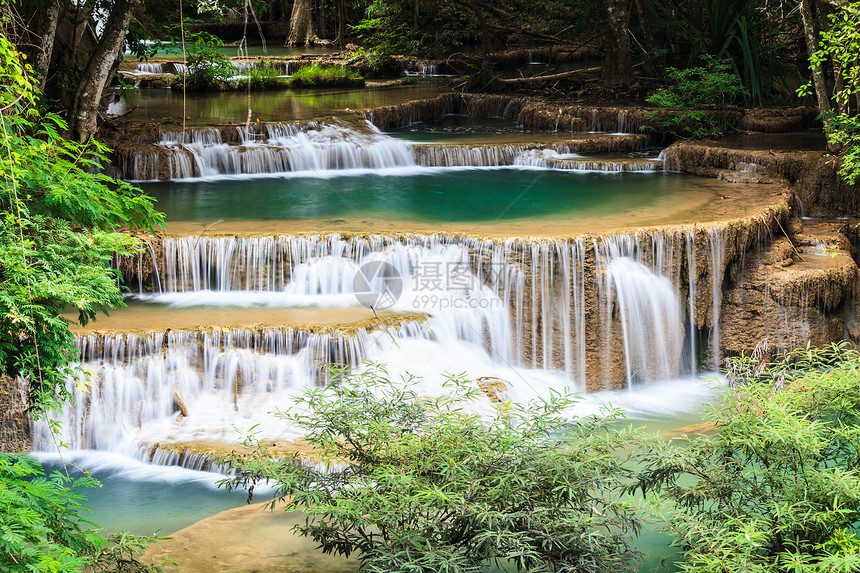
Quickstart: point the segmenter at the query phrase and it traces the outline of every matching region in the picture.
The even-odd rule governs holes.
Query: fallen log
[[[512,78],[501,78],[497,81],[504,84],[517,84],[538,81],[551,81],[563,79],[579,75],[583,75],[600,71],[602,68],[598,66],[596,67],[584,68],[570,71],[546,75]]]

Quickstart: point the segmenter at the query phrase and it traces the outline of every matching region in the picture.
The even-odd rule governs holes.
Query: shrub
[[[307,390],[294,407],[278,414],[305,432],[304,440],[316,450],[319,464],[302,463],[298,458],[272,458],[258,442],[252,455],[234,455],[226,460],[236,468],[236,477],[225,485],[231,488],[272,481],[288,510],[301,509],[309,518],[297,531],[314,539],[325,553],[359,554],[363,571],[478,572],[490,562],[498,562],[507,570],[592,572],[629,570],[638,555],[627,542],[639,525],[631,506],[617,498],[628,472],[625,459],[612,454],[630,443],[631,431],[616,428],[619,412],[610,409],[597,416],[571,420],[567,411],[573,402],[571,397],[554,394],[548,400],[522,405],[505,404],[490,420],[468,412],[481,395],[464,376],[451,376],[444,382],[448,395],[434,399],[419,397],[415,379],[394,383],[379,365],[359,374],[333,373],[334,384]]]
[[[860,354],[838,345],[822,350],[804,350],[776,362],[759,374],[752,360],[741,358],[730,361],[738,385],[706,417],[717,425],[714,435],[687,440],[679,447],[668,443],[654,444],[637,487],[655,493],[655,505],[681,549],[683,570],[705,573],[754,572],[851,572],[860,570],[860,540],[857,536],[860,502]]]
[[[326,87],[360,87],[364,85],[364,78],[360,76],[358,72],[345,67],[315,65],[302,68],[298,70],[290,77],[288,82],[290,87],[295,88],[304,88],[313,87],[317,88]]]
[[[681,70],[667,67],[667,73],[670,83],[668,87],[662,88],[650,96],[645,100],[660,107],[676,108],[680,111],[669,113],[652,113],[649,118],[659,126],[679,136],[691,135],[697,138],[721,134],[719,115],[712,110],[724,108],[746,92],[737,77],[731,70],[731,63],[727,60],[719,60],[708,58],[703,66]],[[707,106],[710,110],[700,109]]]
[[[146,564],[138,559],[138,555],[154,537],[142,537],[123,533],[106,539],[86,527],[94,525],[80,516],[87,509],[80,503],[83,497],[75,488],[98,486],[98,482],[89,476],[73,479],[57,470],[47,477],[40,466],[27,457],[0,454],[0,526],[0,571],[60,571],[67,572],[87,570],[96,572],[153,573],[164,571],[160,566]]]
[[[239,88],[243,89],[248,87],[248,82],[251,81],[251,88],[257,90],[267,90],[284,89],[290,86],[286,78],[282,77],[278,71],[269,65],[259,67],[251,67],[247,79],[242,79],[237,82]]]
[[[180,75],[171,82],[171,87],[180,89],[184,86],[188,91],[205,91],[218,89],[220,84],[226,81],[237,74],[237,69],[224,54],[217,49],[225,44],[216,36],[203,32],[193,34],[194,42],[186,55],[186,72]]]

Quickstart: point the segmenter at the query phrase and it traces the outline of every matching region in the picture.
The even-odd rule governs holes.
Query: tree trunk
[[[607,19],[609,27],[608,48],[603,76],[605,80],[618,81],[628,81],[632,79],[633,72],[632,63],[632,57],[629,38],[629,14],[627,0],[607,0]]]
[[[328,36],[326,16],[326,11],[325,0],[318,0],[316,6],[317,17],[318,27],[318,31],[322,38],[327,38]]]
[[[70,135],[77,140],[83,142],[97,131],[98,114],[104,90],[114,68],[115,59],[122,56],[123,43],[133,11],[141,0],[117,0],[110,12],[100,40],[92,53],[75,92],[74,100],[68,114]]]
[[[835,102],[836,112],[841,115],[849,115],[849,94],[845,93],[845,87],[843,75],[843,67],[838,58],[832,58],[833,86],[833,101]],[[831,27],[829,19],[833,11],[829,6],[824,5],[821,14],[825,32],[831,32]]]
[[[642,34],[642,39],[645,51],[652,52],[657,45],[654,35],[655,27],[649,24],[647,20],[646,12],[642,4],[642,0],[634,0],[634,4],[639,22],[639,28]]]
[[[820,113],[822,114],[825,130],[830,126],[830,120],[827,114],[831,111],[824,72],[820,64],[813,63],[812,56],[818,49],[818,32],[811,5],[812,0],[800,0],[800,10],[803,26],[805,39],[808,53],[810,57],[813,84]],[[828,144],[828,150],[832,151],[836,151],[839,149],[832,149],[831,144]]]
[[[74,105],[74,95],[77,85],[77,79],[80,75],[79,70],[85,65],[86,59],[83,55],[98,43],[98,39],[90,23],[90,18],[95,7],[96,0],[87,0],[84,4],[76,3],[75,8],[67,14],[72,19],[73,29],[71,36],[70,44],[64,45],[58,53],[61,59],[59,66],[59,71],[63,76],[59,78],[60,100],[68,110]],[[89,36],[85,41],[85,35]]]
[[[41,38],[41,49],[37,46],[34,62],[34,71],[39,78],[40,84],[40,91],[44,91],[54,47],[56,36],[58,22],[61,9],[59,0],[48,0],[42,8],[43,11],[40,20],[38,33]]]
[[[484,12],[483,7],[480,3],[469,0],[454,0],[459,4],[472,11],[475,15],[478,21],[482,43],[483,55],[487,55],[491,50],[490,41],[491,43],[491,33]]]
[[[313,27],[312,14],[312,0],[295,0],[292,9],[290,24],[290,30],[287,42],[287,46],[308,46],[318,42],[318,37]]]
[[[345,42],[345,11],[344,0],[336,0],[337,22],[337,29],[335,43],[338,46],[343,46]]]

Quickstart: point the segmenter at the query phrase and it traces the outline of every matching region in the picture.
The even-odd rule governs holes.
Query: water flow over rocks
[[[426,320],[352,328],[345,324],[323,331],[304,328],[219,328],[116,335],[80,335],[78,343],[87,383],[69,385],[77,400],[63,414],[63,439],[74,448],[119,451],[162,463],[202,464],[201,458],[189,454],[175,455],[163,444],[235,440],[234,428],[272,421],[267,412],[286,405],[302,388],[326,382],[320,364],[343,364],[356,369],[365,358],[388,364],[392,377],[409,372],[423,377],[420,389],[430,395],[441,393],[444,373],[465,371],[469,377],[492,376],[506,381],[509,399],[522,400],[566,387],[592,391],[630,387],[675,378],[696,368],[695,355],[681,352],[685,339],[719,331],[719,313],[710,289],[696,288],[696,283],[722,282],[727,264],[739,260],[746,247],[765,236],[785,212],[775,209],[744,221],[709,227],[676,227],[633,233],[545,240],[511,239],[493,240],[451,235],[202,237],[161,238],[136,258],[119,261],[127,284],[137,286],[136,297],[174,305],[356,306],[356,277],[369,263],[386,265],[403,283],[391,310],[423,312]],[[49,430],[40,423],[34,426],[34,448],[53,448]],[[274,425],[262,429],[279,440],[292,438]]]
[[[253,124],[247,129],[244,125],[189,129],[185,131],[161,131],[153,144],[132,146],[120,144],[114,152],[111,173],[118,178],[138,181],[172,179],[205,178],[286,173],[299,173],[310,176],[327,176],[359,170],[384,170],[421,167],[501,167],[522,166],[561,169],[614,172],[621,171],[654,171],[662,169],[662,161],[620,159],[600,160],[572,157],[575,153],[627,152],[641,149],[647,139],[642,135],[630,135],[617,137],[595,136],[564,140],[553,143],[461,145],[414,143],[384,135],[370,124],[360,120],[349,124],[339,121],[292,123],[271,123]]]

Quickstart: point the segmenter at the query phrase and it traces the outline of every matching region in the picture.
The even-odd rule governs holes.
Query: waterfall
[[[152,74],[157,74],[168,73],[165,68],[165,64],[157,63],[138,63],[136,69],[138,72]]]
[[[539,240],[512,238],[497,240],[448,235],[208,237],[165,238],[122,268],[140,301],[172,306],[357,307],[356,278],[370,264],[385,264],[400,286],[388,310],[399,313],[384,321],[334,327],[210,328],[145,333],[80,335],[76,340],[84,377],[67,385],[75,400],[61,415],[61,439],[75,449],[96,449],[125,453],[147,461],[205,467],[207,457],[181,448],[191,442],[229,443],[235,439],[234,427],[245,428],[262,420],[261,434],[283,441],[295,437],[267,413],[285,405],[306,388],[326,382],[323,364],[342,364],[356,370],[366,359],[389,365],[393,376],[412,373],[423,377],[422,392],[439,393],[444,372],[465,371],[469,377],[494,376],[507,380],[510,399],[525,400],[565,386],[591,390],[626,387],[676,378],[682,372],[682,348],[688,335],[695,366],[696,279],[694,231],[679,228],[645,233]],[[726,254],[725,232],[714,228],[707,233],[714,304],[718,305]],[[34,423],[34,449],[50,451],[55,443],[48,426]],[[684,325],[682,291],[690,294],[690,334]],[[719,322],[719,308],[712,308],[716,326]]]
[[[400,327],[368,333],[362,330],[353,335],[311,333],[291,328],[271,328],[254,331],[242,329],[203,331],[172,331],[141,334],[93,335],[79,336],[76,340],[84,371],[79,383],[69,382],[68,388],[74,399],[58,419],[62,424],[58,439],[73,449],[108,450],[141,457],[140,443],[169,435],[172,441],[184,442],[202,438],[230,443],[235,439],[233,424],[243,425],[249,420],[266,422],[273,407],[289,405],[290,397],[322,381],[319,364],[342,364],[354,367],[371,354],[375,345],[385,344],[388,338],[423,337],[426,329],[418,323],[404,323]],[[43,419],[33,424],[33,449],[50,452],[56,447],[51,429]],[[188,416],[180,421],[177,397],[187,404]]]
[[[186,131],[184,141],[182,132],[164,132],[157,146],[162,153],[150,153],[136,157],[134,179],[157,179],[162,165],[167,164],[168,178],[206,177],[228,175],[294,172],[317,172],[353,169],[377,169],[415,165],[410,146],[404,142],[370,131],[364,133],[336,124],[319,124],[313,122],[305,124],[265,124],[266,132],[255,129],[247,132],[243,126],[236,127],[241,145],[222,143],[221,131],[213,128],[194,129]]]
[[[609,379],[613,365],[587,366],[588,340],[601,339],[604,359],[612,357],[616,334],[624,343],[624,324],[630,337],[635,337],[632,320],[653,321],[652,311],[667,315],[660,350],[648,353],[656,362],[643,369],[633,368],[643,351],[628,339],[625,344],[631,367],[622,380],[653,380],[677,375],[680,368],[680,347],[686,338],[681,315],[682,258],[690,256],[692,234],[674,231],[639,237],[627,234],[602,237],[591,245],[585,237],[535,241],[516,239],[497,241],[443,235],[363,236],[346,239],[336,235],[247,237],[196,237],[164,238],[159,261],[130,265],[126,283],[137,286],[141,298],[180,304],[264,304],[272,306],[354,306],[353,285],[358,268],[372,260],[389,263],[404,280],[403,293],[394,309],[428,312],[435,332],[482,347],[491,355],[527,367],[560,371],[579,386],[595,377]],[[631,292],[624,272],[637,280],[639,290],[659,293],[639,303],[625,294]],[[695,269],[688,267],[686,292],[693,293],[690,317],[695,317]],[[598,265],[593,279],[586,261],[592,251]],[[612,264],[625,257],[642,266],[637,275],[627,263]],[[136,269],[159,269],[143,278],[134,275]],[[586,325],[595,312],[600,318],[590,330]],[[673,303],[668,302],[666,283],[670,285]]]
[[[667,278],[652,272],[646,266],[627,257],[621,257],[611,261],[607,266],[607,282],[611,282],[617,294],[618,307],[621,318],[627,382],[669,379],[677,376],[680,351],[683,340],[683,329],[679,311],[678,296]]]
[[[694,235],[692,233],[685,235],[686,256],[688,275],[689,326],[688,338],[690,349],[690,365],[691,373],[695,374],[698,361],[696,351],[696,302],[697,298],[696,279],[696,249]]]
[[[409,77],[438,77],[443,74],[439,74],[438,69],[438,65],[434,64],[422,64],[418,69],[418,71],[414,72],[407,69],[402,74]]]
[[[568,170],[608,172],[655,172],[664,170],[662,162],[645,159],[623,159],[603,160],[585,159],[578,155],[564,151],[560,153],[554,149],[532,149],[520,151],[512,165],[517,165]]]
[[[374,170],[407,167],[525,167],[549,169],[610,172],[634,171],[639,172],[662,171],[662,162],[648,159],[588,159],[574,153],[583,146],[581,141],[523,145],[459,145],[417,144],[394,138],[380,132],[368,122],[357,128],[336,121],[329,123],[312,122],[252,124],[248,129],[243,125],[218,128],[190,128],[184,131],[163,131],[157,143],[134,150],[130,158],[114,165],[117,177],[137,181],[286,173],[293,172],[321,176],[334,172],[362,169]]]
[[[627,112],[623,110],[618,111],[617,122],[618,122],[617,129],[617,133],[627,133],[627,125],[626,127],[627,119]]]
[[[626,234],[604,237],[600,243],[595,242],[595,254],[598,267],[598,286],[602,325],[601,343],[605,370],[610,370],[614,347],[618,343],[617,332],[612,330],[613,312],[618,312],[621,331],[620,343],[623,350],[627,385],[637,382],[674,378],[680,371],[680,356],[684,335],[679,288],[680,268],[678,257],[680,235],[674,234],[667,239],[661,232],[650,234],[651,250],[647,249],[641,238]]]
[[[717,227],[713,227],[708,230],[711,286],[712,290],[711,321],[710,343],[711,363],[712,368],[717,369],[720,365],[720,312],[722,300],[722,285],[724,276],[725,262],[726,238],[725,231]]]
[[[512,346],[510,317],[502,295],[509,291],[508,282],[517,278],[498,253],[490,256],[497,262],[478,269],[473,268],[469,247],[435,237],[414,237],[399,241],[378,236],[345,240],[336,235],[299,237],[292,236],[243,238],[221,237],[197,237],[167,238],[162,243],[163,268],[159,269],[158,284],[148,283],[159,295],[142,295],[142,299],[166,301],[176,304],[236,304],[242,300],[276,306],[344,306],[357,304],[353,289],[356,274],[361,266],[373,260],[389,264],[404,281],[403,293],[394,308],[433,314],[432,327],[440,334],[485,348],[491,355],[507,360],[511,359]],[[479,273],[497,273],[488,286]]]

